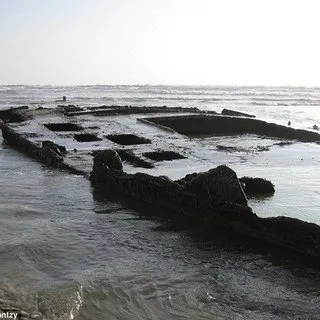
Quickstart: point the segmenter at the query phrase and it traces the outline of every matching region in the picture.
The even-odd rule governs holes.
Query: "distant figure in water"
[[[66,102],[66,96],[63,96],[61,100],[59,99],[54,101],[57,102]]]
[[[291,121],[288,121],[288,126],[291,126]]]

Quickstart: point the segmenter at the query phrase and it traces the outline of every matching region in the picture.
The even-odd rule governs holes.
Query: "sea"
[[[320,319],[320,275],[318,270],[283,256],[237,245],[209,236],[198,226],[173,225],[151,213],[143,214],[117,200],[107,200],[96,194],[86,178],[49,168],[27,157],[4,143],[0,132],[0,303],[18,307],[27,312],[38,311],[47,319],[112,320],[227,319],[259,320],[282,319]],[[68,104],[83,106],[113,105],[187,107],[196,107],[202,110],[220,111],[225,108],[253,114],[259,119],[285,125],[290,121],[292,127],[314,131],[320,126],[320,88],[286,87],[196,86],[103,85],[73,86],[15,86],[0,86],[0,110],[26,105],[30,107],[55,107],[58,99],[66,95]],[[225,162],[242,175],[263,176],[275,183],[276,191],[274,197],[249,200],[249,204],[257,214],[263,217],[284,215],[320,225],[320,143],[295,143],[290,145],[270,147],[270,151],[225,154]],[[233,137],[218,137],[207,141],[204,147],[219,145],[238,146],[240,140]],[[243,144],[256,143],[252,137],[241,137]]]

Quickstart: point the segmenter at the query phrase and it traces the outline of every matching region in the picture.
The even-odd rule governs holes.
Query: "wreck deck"
[[[247,158],[261,157],[262,153],[266,151],[274,151],[274,158],[282,157],[282,149],[278,147],[286,144],[286,154],[290,159],[290,143],[285,135],[285,142],[279,141],[280,137],[262,137],[255,134],[247,134],[244,138],[236,132],[223,138],[225,143],[221,144],[221,138],[217,137],[214,133],[208,134],[208,124],[203,125],[202,118],[207,123],[209,118],[216,121],[217,117],[231,121],[260,121],[246,118],[215,116],[202,113],[198,109],[168,108],[141,108],[115,107],[103,107],[87,109],[69,106],[62,106],[52,109],[19,110],[27,120],[18,122],[8,122],[8,126],[24,138],[40,147],[42,142],[48,140],[65,147],[67,151],[63,158],[64,163],[80,172],[89,174],[92,169],[94,151],[106,149],[115,149],[121,153],[124,160],[124,170],[130,173],[139,172],[145,172],[155,175],[166,175],[172,178],[179,178],[190,172],[205,170],[224,163],[237,166]],[[190,135],[184,131],[192,126],[184,125],[187,119],[196,119],[198,130],[202,130],[206,137],[201,138],[196,135]],[[305,131],[313,137],[320,137],[317,133]],[[184,130],[180,129],[182,123]],[[170,112],[168,116],[163,115]]]
[[[114,149],[124,151],[128,151],[147,165],[153,174],[165,170],[167,160],[179,161],[179,167],[189,167],[194,165],[199,159],[199,155],[192,151],[192,147],[188,138],[177,133],[152,126],[138,120],[146,115],[110,115],[107,117],[90,113],[81,114],[72,116],[66,115],[58,109],[56,110],[40,110],[28,111],[28,114],[34,118],[23,122],[11,123],[9,126],[18,134],[40,147],[42,142],[48,140],[65,147],[67,152],[63,158],[64,162],[80,171],[87,173],[91,173],[93,156],[94,152],[98,150],[109,149]],[[134,172],[145,170],[146,165],[124,161],[125,171]],[[163,152],[163,157],[152,156]]]

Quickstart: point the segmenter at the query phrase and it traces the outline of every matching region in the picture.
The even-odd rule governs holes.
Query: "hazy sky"
[[[203,85],[226,84],[249,85],[320,85],[320,1],[303,0],[299,1],[274,0],[144,0],[0,0],[0,84],[198,84]]]

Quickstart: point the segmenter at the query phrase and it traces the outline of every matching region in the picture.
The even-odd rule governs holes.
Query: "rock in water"
[[[274,186],[271,181],[261,178],[243,177],[239,179],[241,183],[245,183],[245,192],[248,194],[256,194],[260,195],[267,194],[272,194],[276,191],[275,190]]]
[[[205,198],[209,200],[214,202],[225,201],[233,202],[237,204],[243,205],[247,205],[247,200],[240,183],[235,172],[231,169],[224,165],[222,165],[217,167],[206,172],[200,173],[191,178],[190,180],[186,179],[185,190],[197,195],[202,198]]]
[[[109,149],[100,151],[95,155],[94,160],[94,165],[101,164],[108,166],[111,169],[122,170],[123,167],[121,159],[119,155],[115,150],[114,150]]]

